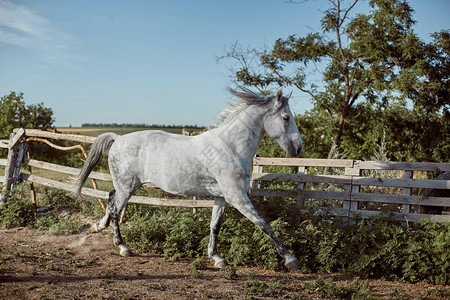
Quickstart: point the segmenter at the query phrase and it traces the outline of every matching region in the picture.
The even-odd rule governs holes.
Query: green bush
[[[192,262],[191,266],[193,270],[205,270],[207,269],[207,265],[205,261],[201,258],[199,257]]]
[[[164,243],[168,234],[170,226],[172,225],[171,221],[162,214],[154,213],[156,214],[146,214],[142,215],[138,214],[134,214],[131,219],[130,224],[127,226],[122,225],[121,228],[125,242],[133,248],[146,252],[155,252],[162,253],[164,249]]]
[[[450,223],[446,222],[439,223],[421,222],[404,226],[390,220],[386,216],[373,218],[369,220],[357,220],[352,226],[338,218],[321,218],[298,215],[289,200],[278,199],[272,203],[263,200],[255,202],[256,208],[271,224],[278,237],[298,259],[302,267],[301,272],[340,272],[366,277],[374,277],[414,282],[423,281],[436,284],[450,284]],[[195,215],[190,209],[172,208],[162,208],[132,204],[127,211],[128,225],[121,225],[125,242],[139,251],[164,253],[166,257],[173,259],[184,257],[196,258],[206,256],[209,236],[210,209],[199,209]],[[232,265],[253,265],[276,270],[285,270],[284,263],[267,237],[253,224],[232,207],[226,212],[218,241],[218,252]],[[4,227],[27,226],[49,231],[54,234],[67,234],[77,232],[81,229],[81,223],[64,219],[58,219],[56,214],[50,214],[36,219],[34,210],[23,190],[16,189],[0,213],[0,224]],[[67,193],[50,191],[45,192],[45,203],[57,206],[73,205],[74,201]]]
[[[170,228],[164,244],[164,255],[169,258],[174,259],[181,257],[197,257],[206,254],[205,247],[202,247],[202,242],[209,233],[209,224],[210,218],[206,217],[205,210],[196,214],[192,214],[192,211],[185,211],[174,211],[174,213],[169,212],[168,218],[173,220],[173,224]]]
[[[23,186],[20,186],[14,190],[8,198],[6,204],[0,211],[0,225],[7,228],[16,227],[27,227],[36,228],[40,230],[48,230],[52,234],[58,235],[63,234],[72,234],[80,232],[82,228],[81,222],[69,220],[70,219],[59,218],[54,214],[50,214],[40,217],[36,215],[35,207],[29,199],[29,196],[23,188]],[[62,206],[73,206],[75,200],[69,193],[52,189],[44,189],[44,195],[40,201],[43,205],[50,205],[55,207]]]
[[[77,221],[73,221],[68,219],[59,219],[56,223],[52,224],[49,229],[49,232],[54,235],[64,235],[75,234],[80,232],[82,228],[82,223]]]
[[[332,278],[324,279],[322,276],[314,280],[305,282],[305,288],[308,292],[313,293],[318,293],[330,297],[341,299],[347,299],[351,297],[352,292],[351,288],[347,287],[339,287],[333,283]]]
[[[362,282],[356,277],[350,286],[338,286],[333,282],[332,278],[325,279],[322,277],[318,277],[317,279],[310,281],[305,282],[305,289],[310,293],[318,293],[325,296],[338,299],[346,299],[359,300],[357,299],[371,300],[378,299],[372,295],[369,285],[367,280]]]
[[[82,228],[82,223],[78,221],[74,221],[67,219],[61,218],[61,219],[53,215],[48,215],[50,216],[46,216],[38,218],[35,223],[35,227],[40,230],[44,231],[48,230],[50,234],[57,235],[64,235],[75,234],[80,232]]]
[[[43,190],[43,196],[40,200],[39,203],[42,205],[46,205],[54,207],[64,207],[68,206],[72,207],[79,208],[80,204],[80,201],[74,197],[74,195],[68,192],[61,190],[50,188],[45,187]]]
[[[24,191],[20,189],[16,189],[10,196],[4,207],[1,208],[0,213],[0,223],[2,226],[7,228],[24,226],[25,227],[33,227],[35,218],[35,211],[33,206]]]
[[[339,219],[312,219],[280,211],[281,216],[270,223],[279,238],[299,260],[303,272],[340,272],[354,274],[363,277],[373,277],[412,281],[422,281],[439,284],[448,284],[450,271],[450,223],[439,223],[421,222],[408,227],[380,217],[369,220],[360,220],[350,227]],[[143,251],[155,251],[173,259],[184,257],[194,258],[206,254],[209,236],[210,210],[201,210],[195,215],[189,210],[169,209],[162,213],[157,211],[143,215],[135,214],[129,226],[123,226],[125,239],[130,245]],[[253,265],[278,270],[284,269],[284,263],[267,237],[249,221],[241,216],[235,209],[228,209],[219,235],[218,252],[230,263],[237,265]]]

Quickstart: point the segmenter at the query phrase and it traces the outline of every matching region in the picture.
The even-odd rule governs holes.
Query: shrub
[[[370,276],[391,279],[448,284],[450,271],[450,223],[438,223],[422,222],[409,227],[405,227],[388,219],[378,218],[357,221],[353,226],[344,225],[340,219],[312,219],[283,212],[281,217],[270,222],[275,232],[280,239],[298,259],[302,267],[301,272],[344,272],[366,277]],[[190,210],[170,209],[163,212],[155,210],[144,215],[134,215],[128,227],[124,226],[125,241],[131,246],[144,251],[157,251],[172,259],[183,257],[198,257],[206,254],[209,237],[210,210],[201,210],[195,215]],[[267,237],[253,224],[233,209],[229,209],[226,213],[218,241],[218,252],[230,263],[237,265],[253,265],[278,270],[284,269],[284,263]]]
[[[170,227],[172,225],[170,220],[161,214],[156,213],[151,215],[147,214],[143,215],[138,214],[134,214],[131,219],[129,226],[121,226],[121,228],[125,242],[130,246],[144,252],[153,252],[162,253],[164,248],[164,243]]]
[[[65,235],[79,233],[82,228],[82,223],[80,222],[62,218],[61,219],[53,215],[49,215],[47,216],[41,217],[36,220],[35,225],[36,228],[43,231],[48,230],[51,234],[56,235]]]
[[[264,200],[258,202],[254,205],[271,224],[278,237],[298,259],[302,267],[301,272],[341,272],[354,274],[363,277],[370,276],[414,282],[421,281],[445,285],[450,284],[450,223],[419,222],[406,227],[380,216],[369,220],[357,220],[352,226],[338,218],[321,218],[298,215],[289,204],[289,200],[279,199],[270,205]],[[175,259],[183,257],[198,258],[206,255],[209,238],[210,209],[201,209],[194,215],[190,209],[171,208],[131,205],[127,211],[127,218],[131,221],[126,225],[121,225],[124,239],[131,247],[142,251],[163,253],[167,258]],[[218,252],[232,265],[254,265],[276,270],[284,270],[284,263],[267,237],[253,224],[234,209],[227,209],[218,241]],[[30,226],[56,234],[68,234],[78,232],[81,228],[80,222],[57,218],[56,214],[48,214],[44,217],[35,219],[34,210],[23,190],[17,188],[0,213],[0,224],[5,227],[22,226]],[[48,190],[45,194],[47,205],[73,205],[74,201],[67,193]],[[88,205],[99,207],[93,203]]]
[[[43,190],[43,196],[40,200],[40,204],[44,205],[48,205],[54,207],[62,207],[69,206],[79,208],[80,204],[80,201],[74,197],[71,193],[61,190],[50,188],[45,187]]]
[[[35,217],[34,207],[28,199],[23,190],[16,189],[11,195],[5,205],[0,212],[0,223],[2,226],[7,228],[23,226],[29,227],[33,227],[34,223]]]
[[[49,228],[49,232],[54,235],[62,235],[75,234],[80,232],[82,228],[82,223],[77,221],[73,221],[68,219],[63,218],[52,224]]]
[[[350,286],[338,286],[333,282],[332,278],[325,279],[322,277],[318,277],[317,279],[310,281],[305,282],[305,289],[310,293],[318,293],[325,296],[334,298],[339,299],[350,299],[355,300],[360,299],[369,300],[378,299],[372,295],[369,285],[367,280],[362,282],[361,282],[357,276],[353,281]]]
[[[352,292],[351,288],[347,287],[339,287],[333,283],[332,278],[324,279],[322,276],[314,280],[305,282],[305,288],[308,292],[313,293],[318,293],[330,297],[341,299],[346,298],[350,298]]]
[[[203,260],[204,259],[198,258],[194,260],[191,265],[194,270],[205,270],[207,269],[207,265],[205,261]]]
[[[165,242],[164,243],[164,255],[169,258],[174,259],[181,257],[197,257],[205,254],[206,247],[201,247],[202,242],[209,233],[209,218],[207,218],[205,214],[206,210],[192,215],[192,211],[174,211],[168,214],[169,219],[173,219],[173,224],[170,228]]]

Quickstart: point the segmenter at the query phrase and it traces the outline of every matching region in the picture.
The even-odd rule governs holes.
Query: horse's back
[[[112,177],[117,180],[122,177],[130,177],[129,180],[138,180],[142,183],[146,182],[150,182],[169,192],[180,193],[174,185],[177,185],[180,180],[185,180],[187,176],[192,177],[202,171],[198,163],[198,158],[201,140],[198,136],[187,136],[179,135],[159,130],[146,130],[132,133],[117,137],[110,150],[109,157],[109,164]]]

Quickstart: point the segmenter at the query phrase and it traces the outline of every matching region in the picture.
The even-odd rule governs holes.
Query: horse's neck
[[[263,113],[259,107],[248,106],[240,111],[223,125],[216,129],[219,129],[218,134],[223,143],[235,151],[240,156],[252,159],[256,152],[261,142],[264,133],[263,120]]]

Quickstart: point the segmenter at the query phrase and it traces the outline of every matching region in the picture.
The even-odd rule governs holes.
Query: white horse
[[[243,87],[238,90],[228,89],[237,99],[234,111],[228,114],[221,124],[214,128],[197,136],[183,136],[161,131],[140,131],[120,136],[113,133],[105,133],[98,136],[92,144],[88,157],[76,180],[77,194],[81,198],[81,189],[89,174],[109,149],[108,163],[114,186],[114,190],[110,192],[108,206],[104,217],[92,226],[93,232],[97,232],[108,226],[111,220],[115,245],[119,246],[121,256],[131,256],[131,251],[121,238],[118,223],[118,217],[132,195],[143,183],[151,183],[172,194],[187,196],[211,196],[215,199],[210,226],[210,235],[208,254],[218,268],[226,266],[226,262],[218,253],[216,248],[217,238],[226,206],[231,204],[269,237],[278,252],[285,260],[285,265],[289,270],[300,268],[298,261],[279,240],[268,222],[257,213],[247,194],[250,184],[252,161],[265,132],[275,140],[286,152],[289,157],[299,157],[302,152],[302,141],[288,104],[289,95],[284,98],[281,87],[275,96],[262,97]]]

